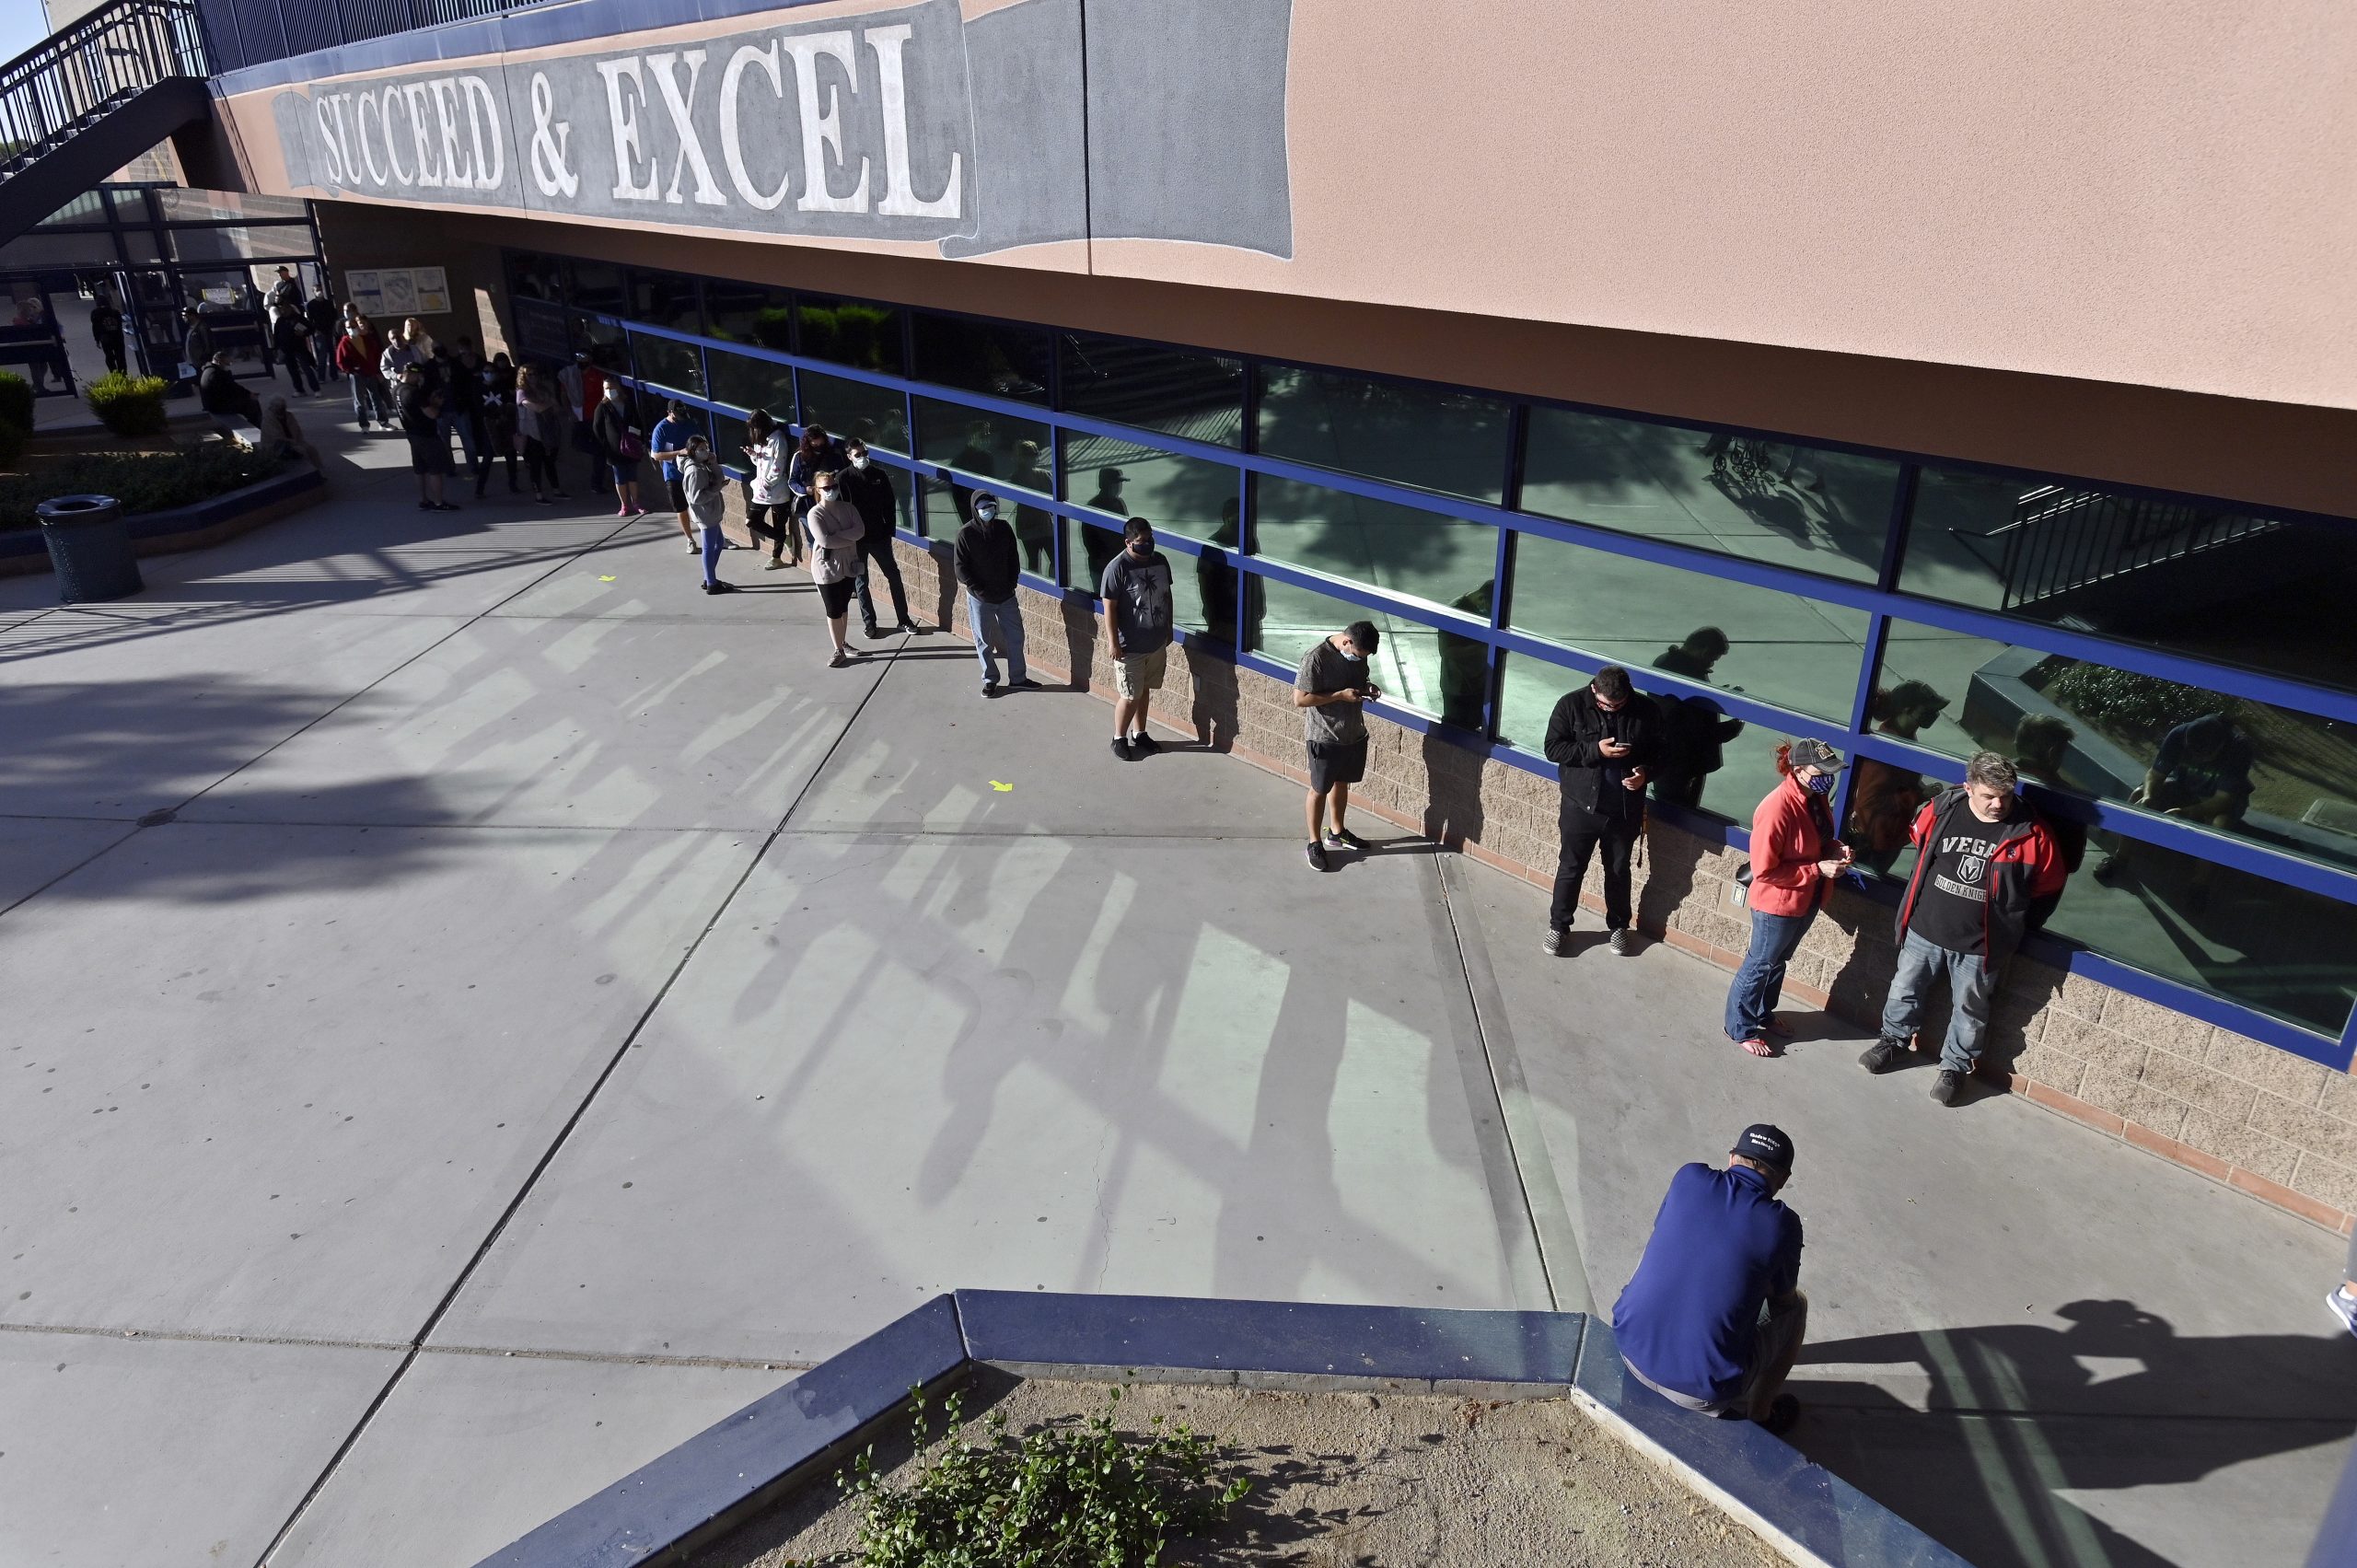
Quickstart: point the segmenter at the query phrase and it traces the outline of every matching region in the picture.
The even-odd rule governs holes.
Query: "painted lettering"
[[[330,184],[347,184],[352,182],[345,178],[342,160],[330,119],[329,100],[325,99],[313,99],[312,106],[316,122],[326,153],[324,172]]]
[[[864,37],[877,60],[888,191],[876,211],[888,216],[958,218],[962,215],[961,154],[952,151],[943,194],[929,202],[916,198],[911,168],[910,142],[902,51],[913,29],[906,23],[865,30]]]
[[[353,133],[349,122],[351,93],[341,93],[328,99],[332,118],[332,140],[341,157],[345,173],[344,183],[355,187],[360,183],[361,170],[353,155]]]
[[[438,188],[445,184],[441,173],[433,164],[433,147],[428,135],[428,88],[425,83],[409,83],[400,89],[406,105],[417,164],[415,184],[421,188]]]
[[[456,78],[446,76],[431,80],[427,85],[431,93],[439,141],[439,151],[447,183],[453,188],[468,188],[474,184],[473,175],[460,164],[462,156],[457,134],[458,90]]]
[[[778,42],[773,39],[763,48],[743,45],[734,52],[723,75],[720,89],[720,130],[724,164],[739,198],[759,211],[772,211],[784,203],[790,185],[790,171],[782,175],[775,192],[764,193],[756,187],[745,163],[740,135],[739,96],[743,75],[748,67],[759,66],[766,75],[772,92],[783,103],[783,86]]]
[[[835,60],[850,80],[856,82],[856,58],[849,30],[837,30],[786,38],[784,47],[794,59],[805,168],[805,190],[796,202],[796,211],[865,213],[868,209],[868,160],[862,157],[856,186],[847,196],[833,195],[825,170],[830,148],[837,164],[844,163],[839,93],[832,86],[828,87],[822,107],[817,64],[820,54]]]
[[[572,171],[565,160],[571,122],[552,121],[552,89],[545,73],[536,71],[530,79],[529,97],[533,121],[530,157],[534,181],[543,196],[575,196],[579,184],[579,176]]]
[[[726,206],[726,199],[714,182],[690,108],[707,52],[699,48],[680,54],[653,53],[646,58],[679,140],[679,150],[664,200],[671,204],[681,203],[680,181],[682,171],[691,168],[694,177],[694,199],[700,204]],[[672,69],[678,60],[686,61],[689,77],[683,92]]]
[[[398,86],[387,85],[377,96],[380,101],[380,117],[386,146],[386,159],[395,180],[405,185],[412,183],[413,176],[399,164],[397,150],[399,141],[394,130],[393,109],[402,99]]]
[[[474,186],[480,191],[498,190],[504,180],[504,153],[502,118],[488,84],[481,76],[469,75],[459,79],[465,99],[475,172]],[[486,157],[483,132],[487,122],[490,134],[489,152]]]
[[[634,56],[620,60],[599,61],[596,64],[606,84],[616,171],[611,195],[618,200],[651,201],[656,199],[656,168],[649,159],[644,181],[636,178],[636,167],[641,159],[639,112],[646,101],[641,58]],[[629,82],[632,93],[625,95],[622,83]]]

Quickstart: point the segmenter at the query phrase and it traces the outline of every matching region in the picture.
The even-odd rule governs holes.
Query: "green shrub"
[[[2234,718],[2236,703],[2216,694],[2154,677],[2119,670],[2096,664],[2076,663],[2058,672],[2045,686],[2044,694],[2060,705],[2098,724],[2130,734],[2150,736],[2204,714],[2222,712]]]
[[[168,422],[164,403],[169,384],[160,377],[129,376],[112,371],[87,385],[87,401],[106,429],[122,436],[145,436],[162,434]]]
[[[121,502],[127,515],[168,510],[200,502],[255,482],[280,470],[284,463],[274,456],[247,452],[225,443],[209,443],[183,450],[157,453],[92,453],[65,457],[34,473],[0,475],[0,530],[36,527],[35,508],[40,502],[60,495],[91,494],[109,495]]]
[[[20,459],[29,439],[29,430],[0,417],[0,471],[13,470]]]
[[[29,382],[18,373],[0,370],[0,424],[12,424],[28,432],[34,426],[34,397]]]
[[[988,1417],[982,1442],[963,1445],[958,1395],[946,1400],[946,1432],[904,1490],[886,1487],[874,1473],[871,1450],[857,1457],[852,1476],[836,1478],[846,1495],[865,1504],[857,1561],[867,1568],[961,1568],[971,1563],[1014,1568],[1154,1568],[1168,1538],[1198,1535],[1218,1526],[1250,1486],[1242,1476],[1223,1482],[1213,1473],[1214,1441],[1182,1425],[1166,1434],[1156,1416],[1148,1434],[1121,1434],[1112,1424],[1120,1392],[1115,1388],[1107,1411],[1076,1430],[1049,1429],[1011,1440],[1003,1412]],[[916,1446],[925,1448],[924,1399],[916,1392],[912,1424]]]

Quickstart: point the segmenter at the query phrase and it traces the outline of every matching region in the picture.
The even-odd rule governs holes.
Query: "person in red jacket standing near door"
[[[1773,1017],[1788,964],[1824,900],[1827,886],[1852,865],[1852,853],[1834,837],[1829,796],[1844,762],[1833,749],[1820,741],[1804,738],[1779,749],[1778,766],[1782,778],[1755,809],[1750,843],[1750,877],[1746,899],[1751,913],[1753,934],[1725,1003],[1724,1031],[1753,1056],[1777,1055],[1769,1035],[1789,1032]]]
[[[2061,894],[2068,872],[2055,835],[2031,807],[2016,796],[2017,769],[2001,754],[1984,750],[1969,760],[1964,784],[1945,789],[1921,808],[1910,835],[1918,857],[1895,923],[1900,948],[1875,1044],[1862,1054],[1861,1064],[1873,1074],[1887,1071],[1911,1044],[1933,978],[1945,972],[1952,996],[1951,1019],[1932,1098],[1945,1105],[1954,1104],[1982,1053],[1991,999],[2002,970],[2026,933],[2043,924]]]

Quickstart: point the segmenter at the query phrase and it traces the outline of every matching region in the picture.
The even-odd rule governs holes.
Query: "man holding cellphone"
[[[1644,825],[1644,794],[1658,741],[1659,714],[1652,700],[1635,691],[1626,669],[1608,666],[1597,670],[1588,684],[1563,695],[1554,709],[1545,736],[1544,755],[1558,766],[1562,792],[1559,863],[1544,952],[1561,954],[1591,858],[1602,850],[1607,924],[1612,954],[1624,957],[1633,952],[1631,865],[1633,847]]]
[[[1350,785],[1364,778],[1368,739],[1362,704],[1382,694],[1370,679],[1367,663],[1377,648],[1380,635],[1371,622],[1361,621],[1315,644],[1303,656],[1296,673],[1295,703],[1305,712],[1305,736],[1310,782],[1306,806],[1308,838],[1305,856],[1313,870],[1329,871],[1329,850],[1364,851],[1365,844],[1345,824]],[[1331,828],[1324,828],[1330,800]]]

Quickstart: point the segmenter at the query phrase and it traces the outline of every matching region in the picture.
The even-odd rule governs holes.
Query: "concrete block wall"
[[[1985,1074],[2040,1106],[2340,1234],[2357,1223],[2357,1080],[2256,1040],[2045,964],[2018,958],[2008,970],[1994,1011]],[[1555,782],[1377,718],[1371,721],[1367,779],[1353,790],[1353,808],[1456,844],[1473,858],[1542,887],[1551,886],[1557,846]],[[1174,647],[1167,686],[1153,704],[1155,719],[1280,775],[1303,781],[1300,712],[1292,705],[1290,684],[1215,656]],[[1663,823],[1652,826],[1634,877],[1638,924],[1678,949],[1732,970],[1739,962],[1750,928],[1733,880],[1746,855]],[[1790,966],[1785,996],[1871,1028],[1877,1021],[1897,954],[1887,910],[1846,889],[1835,894]],[[1109,700],[1113,694],[1096,619],[1086,599],[1065,601],[1025,588],[1020,593],[1028,661],[1040,676],[1080,682]],[[946,546],[899,545],[913,612],[970,638],[963,604],[948,575]],[[1601,869],[1592,865],[1584,902],[1601,911]],[[1944,997],[1930,1015],[1945,1021]]]

